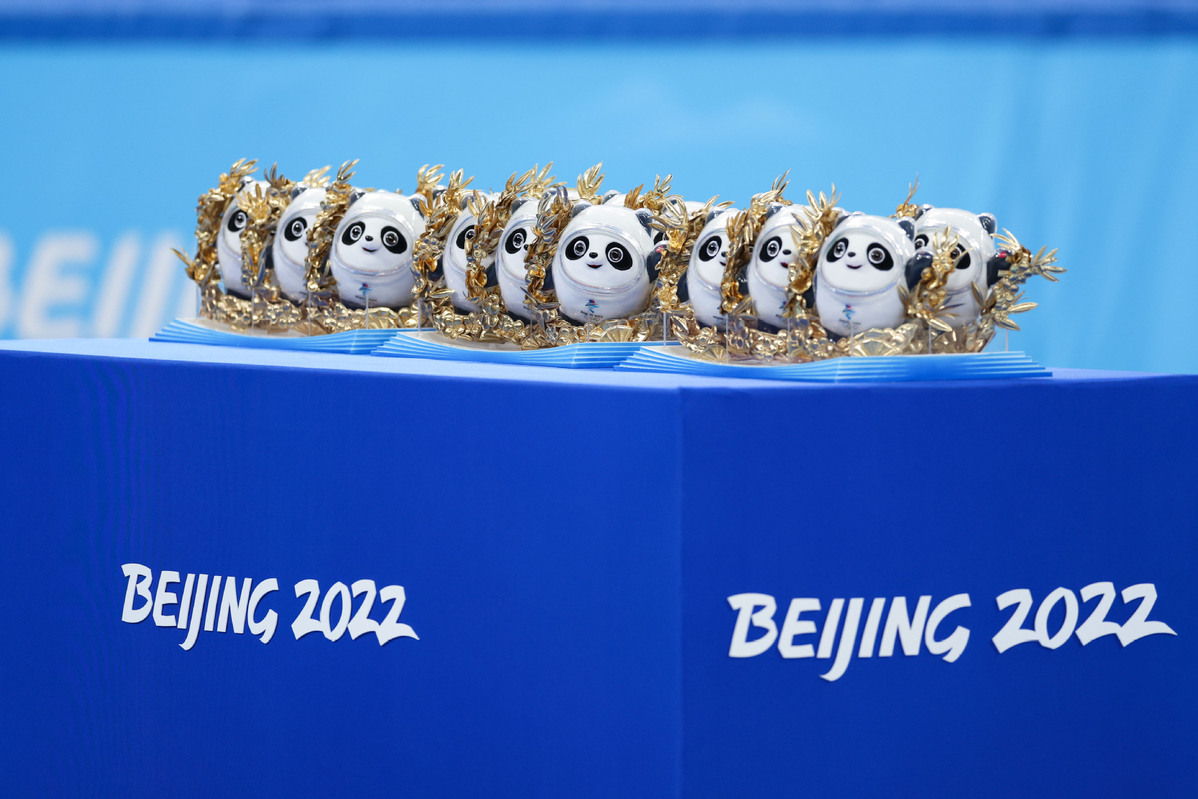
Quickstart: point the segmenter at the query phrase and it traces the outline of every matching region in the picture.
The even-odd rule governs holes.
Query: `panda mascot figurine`
[[[708,215],[706,224],[700,232],[692,249],[685,277],[686,292],[695,317],[702,325],[724,329],[724,319],[721,309],[723,277],[729,251],[729,241],[727,231],[727,223],[737,211],[730,208],[722,210],[713,210]]]
[[[339,295],[347,306],[357,308],[373,306],[399,308],[412,304],[415,278],[413,259],[414,244],[424,230],[425,219],[418,209],[419,199],[387,191],[365,192],[352,201],[336,230],[328,261],[330,272],[336,281]]]
[[[815,303],[823,328],[837,337],[850,336],[863,330],[896,327],[905,319],[905,305],[898,290],[903,280],[908,289],[914,286],[923,271],[932,261],[931,252],[916,253],[914,242],[915,222],[908,218],[893,219],[856,212],[841,218],[821,248],[815,272]]]
[[[281,216],[271,247],[273,269],[282,294],[293,302],[301,303],[307,298],[306,275],[306,260],[308,253],[308,231],[312,228],[326,195],[326,189],[319,187],[307,187],[300,185],[292,190],[291,200]]]
[[[463,207],[450,230],[442,257],[442,264],[446,285],[451,291],[451,302],[458,311],[467,313],[478,310],[477,304],[469,298],[466,279],[469,267],[466,251],[467,243],[474,238],[476,226],[476,218],[463,199]],[[483,264],[487,272],[487,283],[492,286],[495,280],[494,273],[495,253],[484,254]],[[487,202],[493,202],[496,196],[492,194],[486,194],[481,198]]]
[[[630,317],[648,308],[652,289],[657,277],[657,265],[661,256],[653,245],[652,213],[646,209],[635,210],[608,205],[593,205],[584,202],[575,206],[572,218],[563,231],[550,267],[562,316],[576,324]]]
[[[537,219],[538,201],[534,198],[521,198],[514,206],[510,217],[502,232],[496,255],[496,277],[507,312],[521,319],[530,320],[530,314],[525,304],[525,291],[528,281],[525,259],[535,231]],[[551,272],[547,271],[545,289],[552,288]]]
[[[795,207],[774,203],[755,241],[751,257],[745,271],[748,294],[752,299],[757,318],[776,329],[787,328],[787,319],[782,315],[785,309],[789,286],[789,267],[800,257],[792,232],[793,227],[804,228],[803,223],[794,215]]]
[[[232,294],[248,300],[251,295],[251,288],[243,282],[242,269],[241,235],[248,223],[248,217],[235,198],[229,204],[222,217],[220,231],[217,240],[217,259],[226,294]],[[264,195],[270,190],[270,184],[266,181],[257,181],[250,179],[244,179],[239,192],[253,192],[257,186]]]
[[[957,237],[958,244],[951,254],[955,266],[946,283],[945,321],[954,328],[961,328],[978,318],[980,309],[971,286],[976,286],[980,296],[985,298],[991,286],[997,281],[999,269],[1005,265],[1005,254],[996,248],[992,235],[996,229],[996,218],[990,213],[976,214],[961,209],[925,207],[916,220],[914,244],[919,252],[933,252],[933,236],[946,230]]]

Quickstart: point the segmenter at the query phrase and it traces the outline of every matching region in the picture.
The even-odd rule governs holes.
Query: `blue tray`
[[[1021,352],[889,356],[883,357],[843,357],[802,364],[760,365],[710,362],[685,355],[679,347],[644,346],[617,366],[617,370],[661,372],[707,376],[819,382],[855,382],[878,381],[885,382],[1002,379],[1020,377],[1047,377],[1052,373]]]
[[[371,353],[377,356],[382,356],[543,366],[580,369],[597,369],[612,368],[644,346],[638,343],[582,343],[553,348],[533,350],[505,349],[465,344],[457,345],[434,340],[419,331],[399,331],[387,342]]]
[[[237,333],[218,330],[188,321],[176,319],[149,340],[178,343],[189,343],[250,348],[301,351],[329,352],[345,354],[368,354],[394,336],[397,331],[393,329],[376,329],[356,330],[339,333],[307,336],[269,335],[261,333]]]

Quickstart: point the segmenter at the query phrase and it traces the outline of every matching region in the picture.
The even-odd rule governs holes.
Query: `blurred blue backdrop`
[[[1198,344],[1188,326],[1198,306],[1197,258],[1187,242],[1198,216],[1198,27],[1193,3],[1067,2],[1046,7],[1004,2],[982,15],[959,3],[892,3],[873,15],[861,3],[762,3],[740,13],[727,3],[581,5],[569,13],[540,2],[510,2],[480,17],[469,3],[390,10],[381,3],[359,2],[327,14],[300,0],[269,7],[244,0],[190,12],[181,4],[122,4],[115,11],[80,2],[10,3],[0,9],[0,149],[5,155],[9,189],[0,195],[0,337],[143,336],[194,309],[194,293],[170,247],[191,251],[195,201],[237,158],[252,157],[297,179],[311,168],[359,158],[359,185],[411,189],[419,166],[438,162],[476,176],[475,186],[499,187],[510,173],[553,160],[555,174],[570,181],[596,161],[604,162],[607,188],[625,189],[672,172],[676,191],[700,201],[714,194],[741,205],[789,169],[791,199],[836,186],[845,208],[889,215],[918,177],[918,201],[991,212],[1027,246],[1057,248],[1066,273],[1059,284],[1031,281],[1027,298],[1039,302],[1009,342],[1046,365],[1179,372],[1198,372]]]

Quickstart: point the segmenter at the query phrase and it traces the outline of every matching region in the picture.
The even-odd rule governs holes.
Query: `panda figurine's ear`
[[[853,217],[861,214],[863,212],[855,212],[847,213],[842,211],[833,228],[837,227],[842,224],[849,219]]]
[[[996,254],[989,259],[986,265],[986,285],[989,287],[993,286],[1001,277],[1001,273],[1008,270],[1008,262],[1009,252],[1006,250],[999,250]]]
[[[652,226],[653,215],[651,211],[642,208],[635,211],[636,216],[641,225],[649,236],[652,241],[658,232]]]
[[[896,220],[899,225],[905,232],[909,239],[914,240],[915,232],[915,225],[913,220],[909,218],[904,217]]]
[[[593,207],[590,202],[583,200],[575,203],[571,211],[571,217],[572,219],[585,209]]]
[[[530,200],[528,197],[520,197],[514,201],[511,207],[512,214]]]
[[[982,213],[978,215],[979,223],[988,234],[993,235],[996,230],[996,219],[994,215],[990,213]]]
[[[290,194],[290,199],[293,200],[305,191],[307,187],[301,184],[297,184],[291,189]]]
[[[410,202],[422,219],[424,215],[421,204],[421,197],[414,196],[409,198]]]
[[[602,205],[607,203],[620,194],[618,190],[613,189],[606,192],[602,195],[601,201]]]
[[[720,209],[712,209],[707,215],[705,220],[704,225],[708,224],[719,215],[723,211]]]
[[[765,218],[766,219],[770,218],[781,210],[787,206],[783,203],[777,202],[770,202]]]
[[[364,189],[353,189],[350,193],[348,206],[351,206],[367,193]]]
[[[905,266],[905,273],[906,283],[908,290],[913,289],[920,279],[925,269],[933,264],[933,254],[927,250],[921,250],[908,260]]]
[[[934,206],[930,204],[925,203],[918,206],[917,207],[914,219],[918,219],[926,213],[934,208]]]

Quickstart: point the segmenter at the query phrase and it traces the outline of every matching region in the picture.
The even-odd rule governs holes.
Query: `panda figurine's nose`
[[[368,235],[364,237],[365,239],[365,241],[373,241],[373,237],[369,235]]]
[[[855,252],[850,251],[847,254],[848,257],[855,257]]]
[[[598,256],[596,252],[589,252],[589,257],[593,259],[597,258]]]

